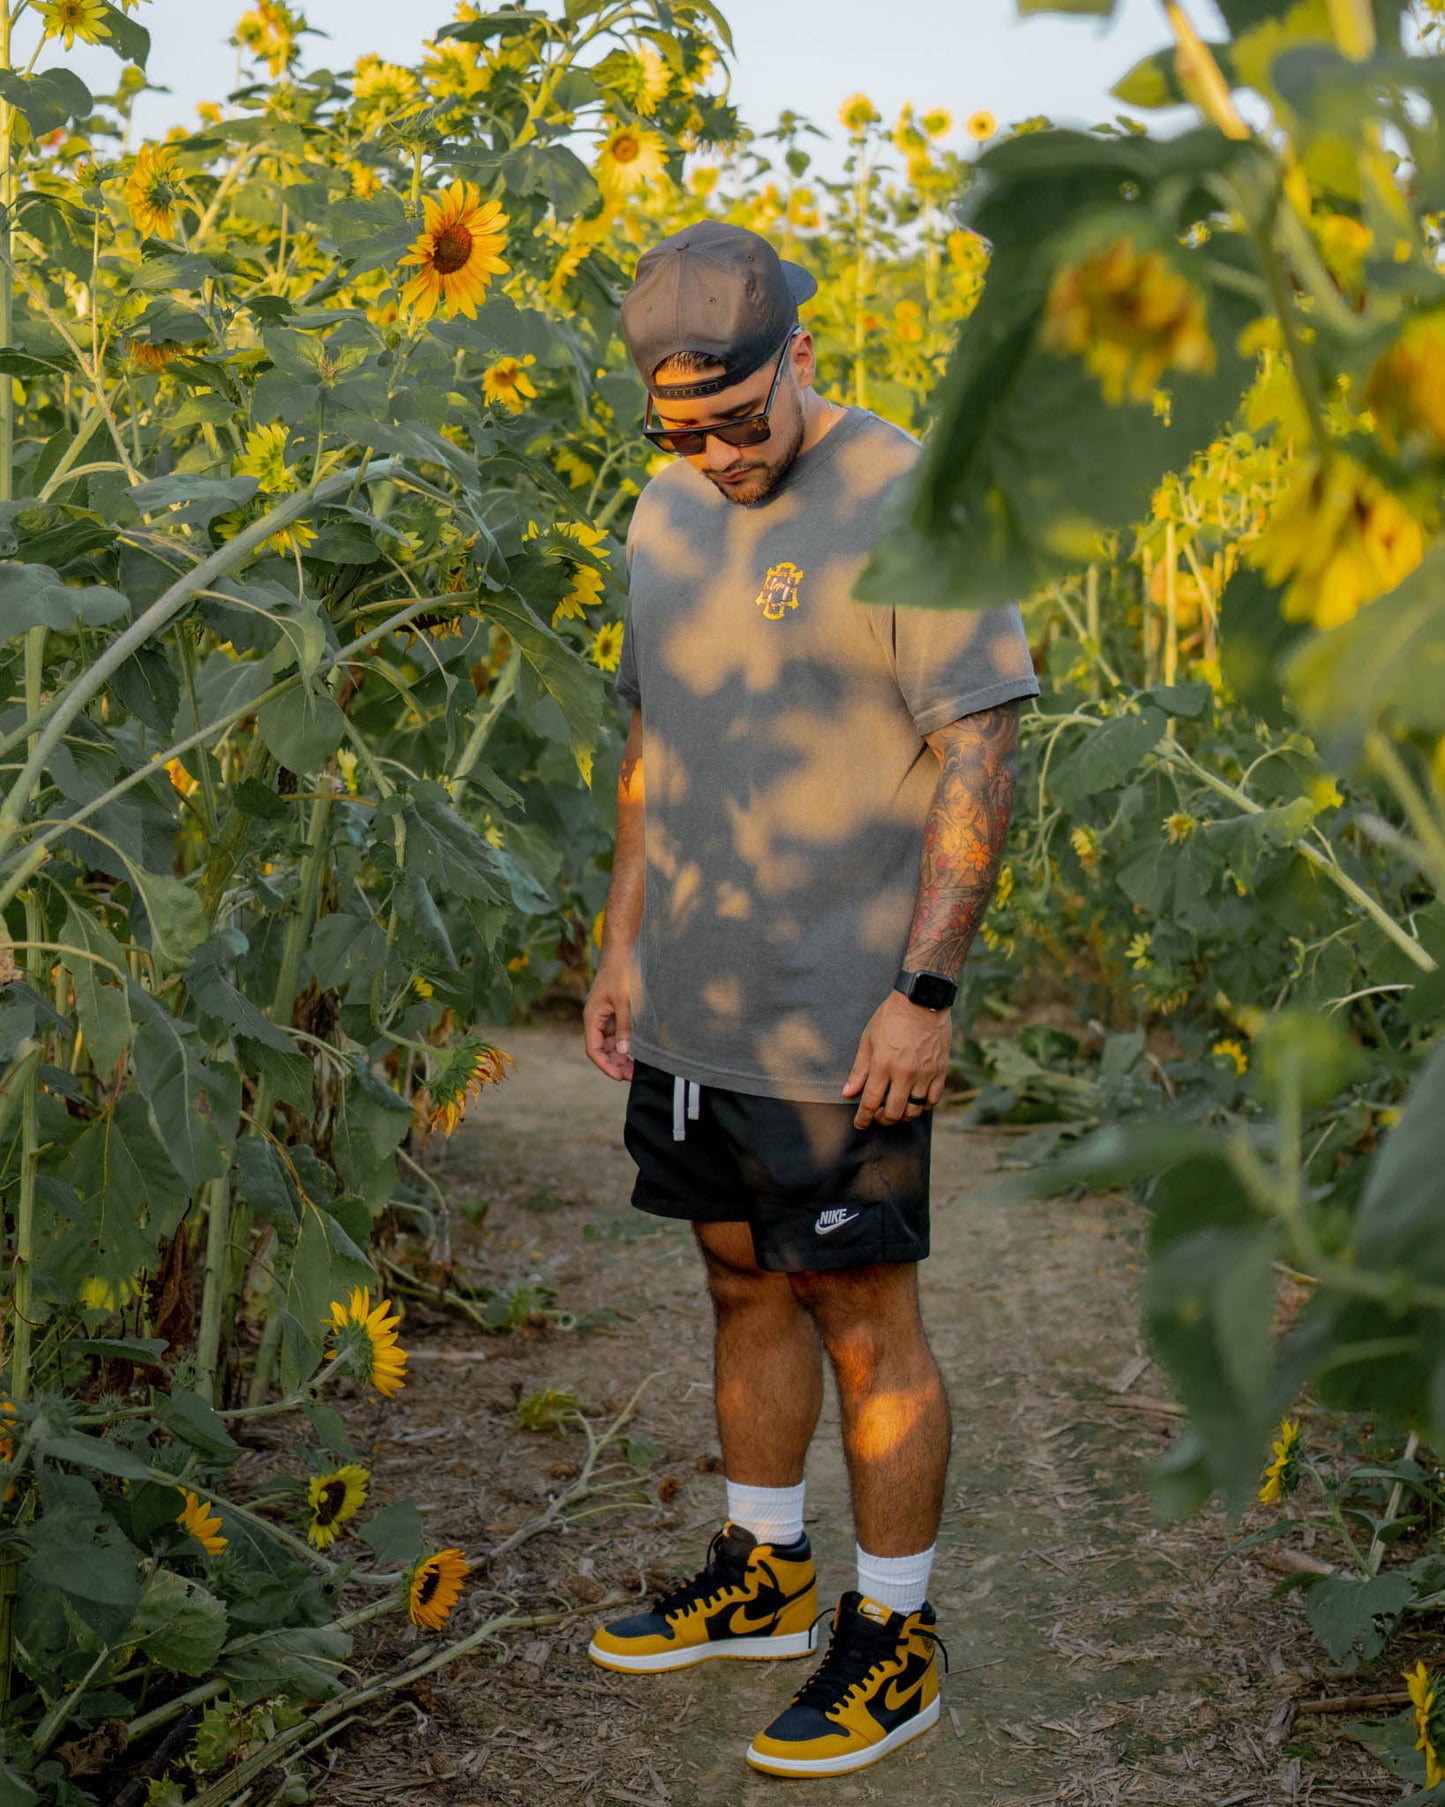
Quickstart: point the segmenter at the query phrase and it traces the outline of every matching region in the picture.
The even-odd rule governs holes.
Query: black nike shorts
[[[920,1261],[929,1253],[929,1176],[932,1112],[898,1124],[854,1128],[855,1102],[796,1102],[687,1083],[636,1060],[626,1111],[625,1143],[639,1170],[631,1203],[647,1213],[695,1222],[748,1222],[758,1266],[768,1271],[803,1272]]]

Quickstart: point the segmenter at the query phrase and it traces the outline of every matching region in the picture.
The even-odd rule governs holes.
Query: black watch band
[[[950,1009],[959,991],[957,982],[943,974],[926,970],[910,971],[905,969],[899,972],[893,988],[919,1007],[935,1011]]]

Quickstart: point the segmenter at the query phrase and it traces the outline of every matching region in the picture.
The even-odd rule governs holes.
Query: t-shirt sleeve
[[[928,734],[964,716],[1040,693],[1018,604],[988,610],[899,608],[884,612],[882,627],[891,636],[894,667],[899,689],[920,734]]]

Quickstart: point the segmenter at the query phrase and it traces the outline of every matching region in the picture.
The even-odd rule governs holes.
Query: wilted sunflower
[[[173,230],[180,200],[179,185],[180,173],[175,164],[175,154],[171,146],[146,143],[141,146],[125,185],[125,198],[137,228],[143,236],[170,236]]]
[[[482,380],[485,399],[490,403],[499,404],[514,413],[522,413],[526,399],[535,399],[537,391],[526,371],[536,360],[529,353],[524,360],[507,356],[482,372]]]
[[[342,1357],[363,1382],[372,1384],[383,1397],[393,1397],[405,1384],[406,1353],[397,1346],[396,1332],[401,1317],[389,1315],[392,1301],[383,1298],[373,1310],[368,1288],[354,1288],[346,1305],[333,1300],[328,1325],[335,1337],[335,1346],[325,1354],[328,1360]]]
[[[253,476],[264,493],[276,495],[290,493],[296,489],[297,481],[294,469],[285,463],[290,430],[283,423],[278,422],[257,428],[247,434],[243,451],[233,462],[233,474]]]
[[[367,1470],[355,1464],[347,1464],[334,1471],[309,1477],[307,1495],[312,1515],[306,1531],[307,1540],[317,1549],[326,1549],[335,1541],[341,1525],[356,1514],[365,1503],[370,1477]]]
[[[409,1615],[414,1623],[433,1630],[440,1629],[461,1594],[463,1581],[471,1567],[460,1549],[449,1548],[418,1561],[410,1576],[408,1592]]]
[[[43,22],[43,39],[61,37],[66,50],[72,50],[77,36],[85,43],[96,44],[110,35],[103,0],[41,0],[39,9]]]
[[[1275,1503],[1293,1491],[1297,1485],[1303,1456],[1303,1445],[1301,1427],[1299,1420],[1286,1419],[1281,1423],[1279,1435],[1272,1443],[1272,1460],[1265,1469],[1263,1481],[1258,1497],[1263,1504]]]
[[[400,264],[419,266],[419,271],[402,288],[400,302],[421,321],[429,320],[439,305],[444,305],[449,318],[457,310],[474,320],[477,302],[483,298],[493,275],[507,273],[511,267],[497,255],[504,245],[508,219],[495,199],[483,204],[477,185],[456,181],[436,201],[423,197],[425,229]]]
[[[624,634],[623,625],[619,620],[602,624],[593,637],[589,649],[589,655],[595,666],[604,671],[616,671],[620,662]]]
[[[1427,1788],[1432,1788],[1445,1779],[1445,1770],[1440,1757],[1441,1740],[1445,1740],[1445,1717],[1435,1685],[1422,1658],[1413,1671],[1404,1673],[1402,1678],[1406,1683],[1413,1708],[1416,1734],[1416,1748],[1425,1756]]]
[[[462,1119],[469,1099],[479,1096],[484,1087],[499,1084],[506,1076],[505,1067],[513,1063],[510,1055],[475,1037],[466,1037],[442,1055],[437,1071],[427,1083],[426,1092],[431,1104],[427,1127],[450,1136]]]
[[[599,150],[596,172],[598,181],[607,196],[615,202],[634,190],[661,182],[666,177],[666,147],[659,133],[629,125],[615,127]]]
[[[980,109],[971,114],[965,123],[965,130],[968,136],[978,142],[984,142],[993,137],[998,129],[998,123],[995,115],[987,109]]]
[[[185,347],[174,341],[157,341],[131,340],[127,348],[131,362],[137,369],[150,373],[159,373],[171,362],[185,355]]]
[[[225,1548],[229,1540],[221,1532],[222,1520],[207,1502],[203,1501],[192,1491],[188,1489],[184,1491],[185,1504],[175,1521],[199,1541],[208,1555],[217,1555]]]

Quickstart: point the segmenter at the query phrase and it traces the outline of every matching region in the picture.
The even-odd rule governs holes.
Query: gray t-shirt
[[[616,690],[643,713],[647,893],[633,976],[633,1054],[675,1076],[739,1092],[815,1102],[838,1099],[869,1017],[890,991],[904,955],[917,897],[923,830],[940,769],[923,736],[965,715],[1038,692],[1018,609],[948,612],[859,606],[850,591],[876,537],[885,495],[919,453],[914,439],[864,410],[850,410],[793,467],[778,492],[754,507],[732,505],[683,460],[665,469],[640,496],[628,540],[630,610]]]

